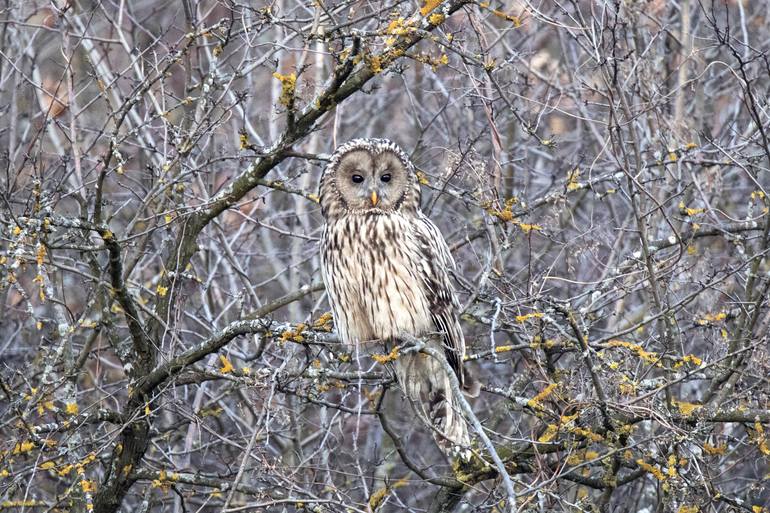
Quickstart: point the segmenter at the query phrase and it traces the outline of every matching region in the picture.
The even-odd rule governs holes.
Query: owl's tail
[[[459,457],[467,462],[470,458],[470,435],[467,424],[453,394],[449,379],[442,365],[433,358],[424,354],[413,353],[401,355],[395,363],[395,370],[398,381],[418,416],[426,420],[433,429],[435,438],[443,452],[452,458]]]

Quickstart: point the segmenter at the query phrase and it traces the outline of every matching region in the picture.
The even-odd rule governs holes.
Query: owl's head
[[[384,139],[355,139],[339,147],[334,153],[322,176],[319,194],[322,210],[325,217],[340,215],[347,213],[369,213],[376,214],[418,208],[420,193],[413,166],[402,149],[392,142]]]

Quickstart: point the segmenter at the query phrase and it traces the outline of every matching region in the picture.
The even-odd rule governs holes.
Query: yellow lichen
[[[305,330],[306,326],[304,323],[299,323],[294,330],[287,330],[282,333],[280,339],[281,343],[289,341],[297,343],[303,343],[305,340],[304,336],[301,333]]]
[[[404,17],[398,17],[390,22],[386,28],[385,31],[386,34],[399,35],[404,35],[411,31],[409,27],[404,25]]]
[[[424,5],[420,9],[420,15],[425,16],[432,11],[439,5],[441,4],[443,0],[426,0]]]
[[[714,446],[707,443],[703,443],[703,449],[706,454],[714,456],[715,455],[723,455],[726,451],[726,445],[722,445]]]
[[[331,332],[333,328],[332,324],[333,322],[333,316],[331,312],[327,312],[323,314],[318,318],[314,321],[312,325],[314,330],[322,331]]]
[[[486,202],[482,205],[488,213],[504,222],[509,222],[513,221],[514,217],[512,210],[514,205],[518,203],[518,198],[512,197],[505,200],[504,204],[502,209],[493,208],[493,202]]]
[[[641,459],[637,459],[636,462],[639,467],[653,476],[660,481],[665,481],[666,477],[660,469],[652,465],[647,463]]]
[[[677,461],[676,455],[672,454],[667,458],[667,464],[666,473],[669,477],[674,478],[678,475],[676,467]]]
[[[515,223],[524,233],[528,233],[531,231],[538,231],[542,230],[542,226],[536,224],[532,224],[522,223],[515,222]]]
[[[387,495],[389,491],[389,486],[385,486],[378,489],[372,493],[369,499],[369,503],[370,511],[375,511],[381,504]]]
[[[688,505],[682,505],[677,511],[677,513],[698,513],[699,511],[699,507],[695,505],[690,506]]]
[[[5,509],[30,507],[45,506],[45,502],[32,499],[26,499],[24,500],[6,500],[0,503],[0,509]]]
[[[491,9],[492,14],[500,18],[513,23],[515,28],[519,28],[521,26],[521,22],[520,18],[516,16],[510,15],[502,11],[494,9]]]
[[[153,488],[158,488],[167,493],[170,489],[171,484],[170,484],[166,470],[159,470],[158,478],[152,481],[151,486]]]
[[[44,262],[44,260],[46,253],[46,249],[44,245],[40,243],[39,242],[37,246],[36,257],[36,262],[38,266],[42,266]]]
[[[542,318],[544,314],[540,312],[532,312],[534,313],[530,313],[522,315],[516,316],[515,319],[517,323],[523,323],[528,320],[534,318]]]
[[[542,401],[551,395],[559,385],[555,383],[551,383],[539,393],[534,397],[528,401],[527,405],[531,408],[537,409],[542,408]]]
[[[754,424],[754,428],[756,432],[756,437],[755,435],[754,441],[757,445],[761,453],[766,456],[770,456],[770,448],[768,446],[764,429],[761,423],[757,420]]]
[[[622,340],[613,339],[607,343],[607,347],[613,348],[616,347],[621,347],[632,351],[636,353],[638,357],[651,364],[660,366],[660,358],[658,354],[654,352],[649,352],[643,349],[640,345]]]
[[[558,426],[554,424],[549,424],[546,429],[546,430],[537,440],[542,443],[547,443],[553,440],[556,436],[558,432]]]
[[[274,72],[272,76],[281,82],[281,94],[279,100],[280,105],[289,106],[293,103],[296,86],[296,73],[291,73],[284,75],[278,72]]]
[[[709,313],[705,315],[701,318],[696,321],[698,325],[704,326],[717,323],[723,321],[727,316],[726,312],[723,311],[715,314]]]
[[[568,191],[573,191],[578,189],[581,187],[579,181],[580,172],[579,168],[575,168],[575,169],[568,172],[567,179],[567,183],[566,187]]]
[[[79,412],[79,408],[77,403],[75,402],[67,402],[65,406],[65,410],[67,414],[72,415],[77,415]]]
[[[680,414],[686,417],[692,415],[696,411],[702,407],[702,405],[686,402],[677,401],[672,399],[672,405],[678,408]]]
[[[437,13],[432,13],[428,18],[429,23],[435,26],[439,25],[440,24],[444,21],[445,17],[443,14]]]
[[[635,396],[637,389],[637,382],[633,381],[627,376],[623,374],[621,377],[621,383],[618,385],[620,393],[627,396]]]
[[[396,360],[399,356],[399,346],[394,346],[392,350],[387,354],[373,354],[372,357],[376,362],[380,364],[384,364]]]
[[[219,359],[222,365],[221,366],[219,370],[222,374],[226,374],[231,372],[235,369],[234,368],[232,364],[228,359],[227,357],[223,355],[219,355]]]
[[[383,67],[383,62],[381,57],[377,55],[366,55],[365,58],[366,62],[371,70],[376,74],[382,72],[384,68]]]
[[[573,466],[577,465],[583,462],[583,458],[578,454],[576,453],[571,455],[566,459],[566,463]]]
[[[586,428],[575,427],[569,431],[575,434],[582,437],[587,439],[593,442],[600,442],[604,440],[604,437]]]
[[[705,212],[704,208],[688,208],[682,200],[678,205],[680,212],[688,216],[693,216]]]
[[[689,354],[682,357],[682,361],[686,363],[690,363],[696,366],[701,366],[703,362],[702,359],[692,354]]]
[[[70,464],[67,464],[57,471],[57,475],[61,477],[63,477],[67,475],[74,469],[74,465]]]
[[[12,454],[16,455],[25,453],[31,451],[35,446],[33,442],[29,441],[22,441],[24,442],[17,443],[12,450]]]
[[[509,210],[493,210],[488,213],[498,218],[504,222],[509,222],[513,220],[513,213]]]

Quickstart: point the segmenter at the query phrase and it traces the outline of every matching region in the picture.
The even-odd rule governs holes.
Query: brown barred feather
[[[465,342],[458,318],[459,305],[448,274],[455,264],[441,232],[420,210],[420,190],[412,164],[402,150],[390,141],[378,139],[357,139],[336,149],[321,179],[319,194],[322,211],[326,221],[321,238],[321,270],[338,331],[343,342],[353,346],[375,341],[398,343],[399,336],[406,334],[416,337],[437,332],[443,333],[443,345],[429,337],[428,342],[443,350],[459,381],[469,389],[474,388],[463,368]],[[402,388],[422,418],[427,418],[440,434],[441,447],[463,448],[466,455],[470,440],[466,422],[456,408],[448,378],[437,361],[422,354],[403,354],[394,363],[395,373]],[[380,199],[373,205],[371,199],[373,190]]]

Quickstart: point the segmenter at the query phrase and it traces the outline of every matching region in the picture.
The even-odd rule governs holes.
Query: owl
[[[413,165],[405,153],[394,143],[383,139],[355,139],[339,147],[333,154],[320,180],[319,199],[325,223],[320,244],[320,256],[322,275],[339,335],[344,343],[354,347],[367,349],[367,344],[397,345],[405,334],[418,337],[439,332],[442,337],[424,337],[426,343],[443,352],[468,395],[478,394],[478,385],[463,368],[465,341],[458,319],[459,306],[448,272],[455,264],[440,230],[420,210],[420,187]],[[397,380],[418,414],[433,426],[440,447],[451,454],[467,454],[470,440],[467,425],[459,412],[444,368],[435,359],[422,354],[409,353],[399,355],[393,363]]]

